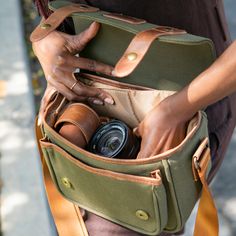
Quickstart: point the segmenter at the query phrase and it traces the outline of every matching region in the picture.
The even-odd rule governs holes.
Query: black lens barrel
[[[127,159],[135,159],[139,150],[140,146],[140,140],[134,135],[132,131],[124,122],[117,120],[113,120],[101,126],[96,130],[87,147],[87,150],[95,154],[106,157],[110,158]]]

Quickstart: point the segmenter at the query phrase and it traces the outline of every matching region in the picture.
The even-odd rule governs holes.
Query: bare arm
[[[235,91],[236,91],[236,40],[209,68],[202,73],[181,91],[169,97],[163,101],[150,112],[140,124],[136,132],[142,137],[141,150],[137,158],[145,158],[162,152],[180,143],[185,135],[186,124],[188,120],[190,120],[197,111],[219,100]]]
[[[175,95],[169,100],[171,101],[170,106],[174,108],[175,112],[179,112],[175,109],[181,104],[184,109],[182,112],[186,112],[187,116],[192,114],[201,109],[219,100],[235,91],[236,91],[236,40],[215,62],[215,63],[202,73],[187,86],[182,91]]]

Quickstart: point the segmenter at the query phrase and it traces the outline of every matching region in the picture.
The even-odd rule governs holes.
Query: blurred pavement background
[[[0,16],[0,105],[0,176],[1,178],[0,185],[2,185],[0,200],[1,212],[0,225],[4,236],[51,236],[55,235],[50,224],[43,187],[35,141],[33,132],[34,112],[34,107],[30,75],[28,65],[28,59],[26,55],[25,44],[23,40],[22,17],[20,9],[20,2],[16,0],[1,1]],[[220,236],[236,236],[236,184],[234,181],[236,177],[236,160],[235,156],[236,146],[236,131],[230,143],[231,144],[224,162],[212,185],[213,192],[220,215]],[[233,39],[236,38],[236,0],[225,0],[226,11]],[[187,225],[185,236],[191,236],[195,217],[194,212]]]

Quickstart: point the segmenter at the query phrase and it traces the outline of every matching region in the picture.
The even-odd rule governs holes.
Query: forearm
[[[202,73],[195,79],[186,87],[181,91],[170,97],[169,102],[168,100],[171,111],[175,114],[179,114],[184,117],[189,117],[197,111],[219,100],[235,91],[236,91],[236,40],[209,68]]]

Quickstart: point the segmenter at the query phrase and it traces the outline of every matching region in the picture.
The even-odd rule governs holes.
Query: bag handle
[[[186,31],[170,27],[164,26],[157,26],[157,27],[143,31],[139,32],[132,40],[125,52],[121,58],[115,66],[113,76],[118,77],[123,77],[127,76],[132,73],[142,60],[145,55],[150,47],[153,41],[161,36],[186,34]],[[36,28],[31,34],[30,39],[33,42],[41,40],[58,27],[62,23],[65,18],[73,13],[84,12],[96,12],[100,9],[86,5],[82,4],[72,4],[58,9],[54,12],[45,20],[39,25]]]
[[[51,211],[59,236],[89,236],[81,214],[79,207],[65,199],[58,191],[55,186],[52,180],[40,146],[39,140],[43,138],[43,136],[40,125],[38,127],[38,121],[36,116],[35,125],[35,133],[39,152],[41,161],[45,188],[47,196],[48,201]]]
[[[212,196],[206,179],[209,163],[211,159],[210,150],[208,143],[208,138],[205,138],[202,142],[197,150],[193,156],[192,163],[194,177],[195,181],[201,180],[202,186],[202,192],[200,200],[196,219],[194,232],[194,236],[201,236],[203,235],[218,236],[219,231],[219,227],[217,211],[214,201]]]

